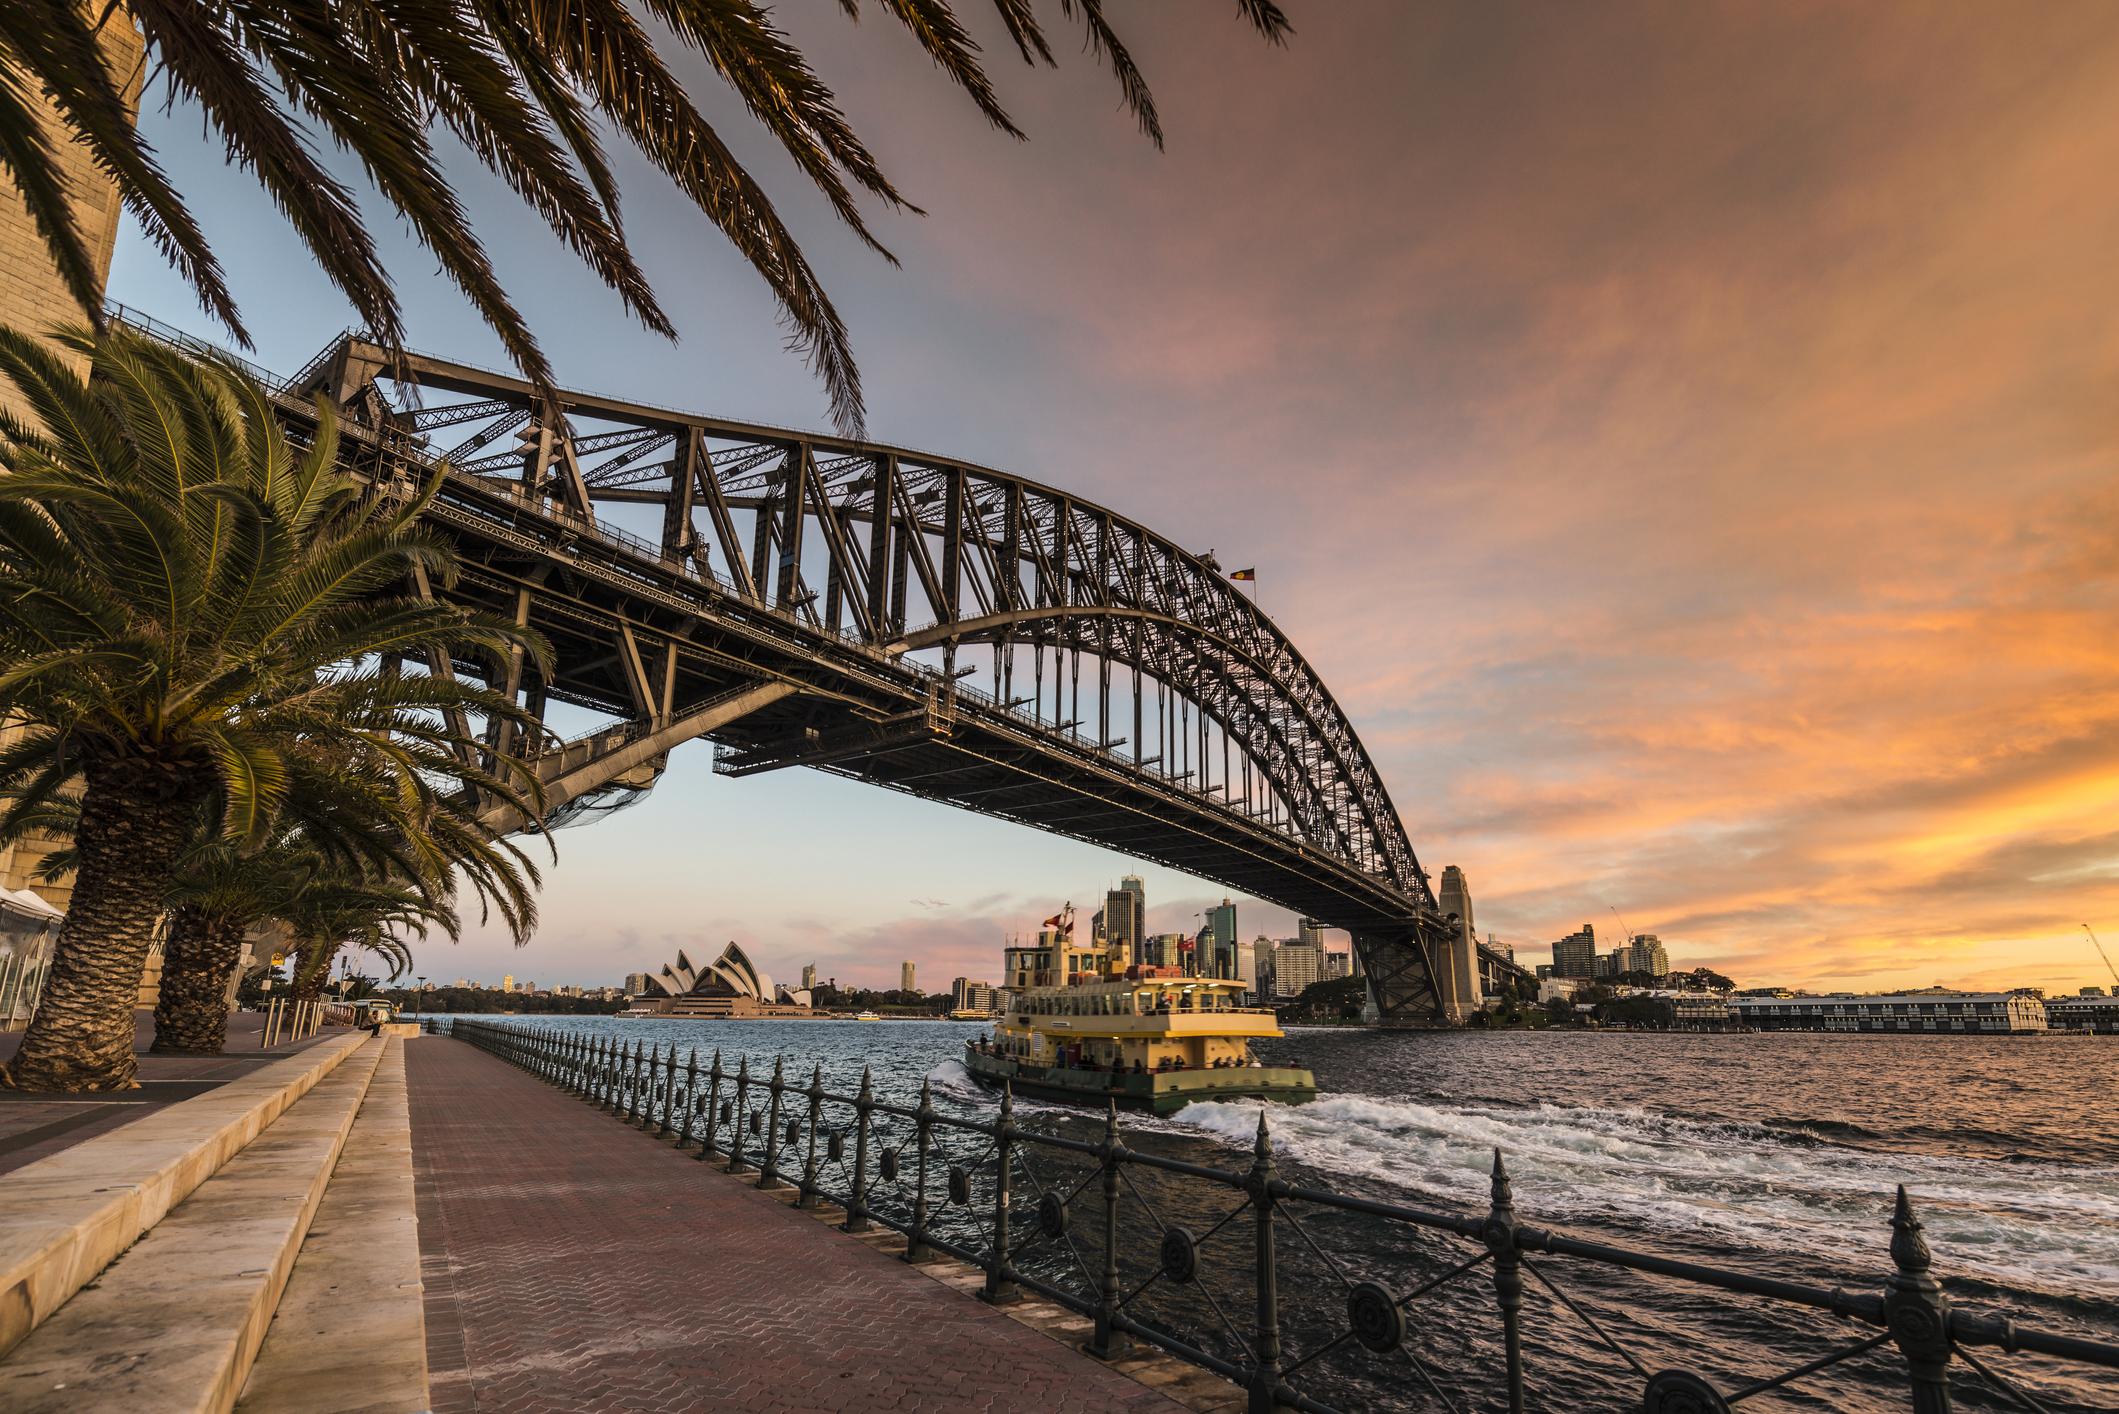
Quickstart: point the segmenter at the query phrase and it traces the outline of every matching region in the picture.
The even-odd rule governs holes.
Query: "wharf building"
[[[2047,999],[2043,1002],[2049,1030],[2111,1035],[2119,1033],[2119,996],[2107,996],[2099,989],[2090,989],[2077,996]]]
[[[1909,994],[1732,997],[1728,1004],[1733,1019],[1756,1029],[1879,1033],[2024,1034],[2048,1031],[2047,1003],[2028,992],[1946,993],[1929,991]]]

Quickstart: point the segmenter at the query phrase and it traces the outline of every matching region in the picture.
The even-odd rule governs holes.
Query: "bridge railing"
[[[1527,1296],[1546,1320],[1572,1323],[1649,1414],[1723,1410],[1758,1395],[1860,1368],[1864,1394],[1895,1385],[1921,1414],[1952,1410],[1954,1387],[1979,1406],[2044,1410],[2039,1392],[1995,1367],[1994,1352],[2027,1353],[2076,1366],[2119,1371],[2119,1347],[1952,1306],[1903,1187],[1891,1208],[1888,1270],[1832,1288],[1646,1253],[1530,1225],[1519,1216],[1501,1155],[1496,1152],[1483,1208],[1446,1213],[1293,1183],[1281,1174],[1263,1111],[1245,1168],[1194,1163],[1129,1146],[1114,1107],[1083,1133],[1018,1125],[1007,1093],[990,1121],[938,1110],[926,1081],[915,1106],[879,1101],[865,1069],[854,1095],[826,1089],[821,1066],[763,1068],[666,1046],[455,1018],[452,1034],[762,1188],[794,1189],[798,1208],[841,1207],[848,1232],[882,1225],[905,1234],[907,1262],[950,1256],[984,1273],[982,1296],[999,1304],[1028,1290],[1090,1319],[1089,1353],[1116,1359],[1138,1341],[1218,1373],[1245,1389],[1249,1410],[1392,1406],[1408,1396],[1442,1407],[1557,1407],[1584,1402],[1579,1369],[1568,1392],[1537,1386],[1526,1353],[1554,1350],[1526,1320]],[[1686,1344],[1687,1365],[1651,1369],[1652,1344],[1584,1293],[1598,1273],[1629,1273],[1763,1303],[1758,1316],[1775,1327],[1763,1352],[1705,1362],[1700,1346]],[[1477,1284],[1499,1337],[1470,1340],[1429,1300],[1447,1287],[1469,1300]],[[1788,1345],[1824,1347],[1798,1357]]]

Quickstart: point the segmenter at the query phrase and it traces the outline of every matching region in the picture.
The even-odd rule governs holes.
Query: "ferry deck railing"
[[[1984,1405],[2038,1411],[2049,1408],[2030,1385],[1995,1368],[1994,1352],[2025,1353],[2119,1372],[2119,1344],[2081,1338],[1954,1306],[1937,1275],[1912,1200],[1901,1185],[1889,1220],[1891,1269],[1875,1284],[1827,1287],[1647,1253],[1539,1227],[1519,1219],[1502,1154],[1495,1152],[1484,1211],[1447,1213],[1294,1183],[1281,1176],[1263,1111],[1247,1168],[1224,1169],[1130,1148],[1111,1107],[1096,1142],[1019,1126],[1006,1090],[990,1122],[938,1111],[925,1080],[916,1106],[877,1100],[866,1068],[854,1096],[825,1090],[818,1064],[803,1082],[776,1056],[769,1078],[743,1057],[731,1072],[717,1050],[704,1066],[695,1050],[460,1018],[427,1020],[428,1031],[445,1031],[734,1174],[753,1175],[759,1188],[795,1187],[797,1207],[839,1204],[851,1233],[880,1224],[904,1233],[911,1263],[946,1254],[984,1272],[983,1298],[998,1304],[1029,1290],[1093,1320],[1088,1353],[1117,1359],[1137,1340],[1220,1374],[1243,1389],[1254,1414],[1285,1408],[1337,1414],[1336,1407],[1303,1388],[1302,1376],[1337,1351],[1397,1361],[1438,1408],[1459,1409],[1439,1379],[1440,1357],[1423,1358],[1408,1336],[1415,1303],[1484,1271],[1500,1326],[1499,1399],[1514,1414],[1531,1407],[1524,1346],[1525,1292],[1538,1292],[1619,1362],[1648,1414],[1713,1414],[1871,1355],[1895,1372],[1917,1414],[1952,1411],[1953,1372],[1960,1365],[1975,1378]],[[1858,1337],[1776,1372],[1736,1381],[1689,1368],[1655,1369],[1558,1281],[1551,1257],[1569,1258],[1835,1316],[1862,1328]],[[1455,1244],[1444,1270],[1408,1287],[1362,1275],[1321,1246],[1314,1230],[1326,1214],[1354,1214],[1439,1235]],[[1308,1325],[1299,1350],[1284,1330],[1282,1237],[1292,1237],[1338,1279],[1342,1311]],[[1162,1218],[1150,1174],[1234,1198],[1235,1205],[1203,1231]],[[1227,1251],[1247,1235],[1252,1311],[1232,1314],[1202,1279],[1211,1244]],[[1194,1294],[1214,1318],[1203,1337],[1136,1314],[1141,1297],[1154,1287]],[[1129,1199],[1160,1235],[1149,1271],[1126,1280],[1121,1210]],[[1030,1244],[1048,1244],[1074,1279],[1026,1269],[1021,1256]],[[1031,1156],[1066,1156],[1085,1171],[1070,1184],[1037,1172]],[[1094,1201],[1097,1243],[1087,1252],[1076,1240],[1073,1207]]]

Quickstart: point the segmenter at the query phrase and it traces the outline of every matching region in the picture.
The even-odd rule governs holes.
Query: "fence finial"
[[[1932,1255],[1923,1235],[1923,1225],[1916,1216],[1905,1186],[1901,1183],[1897,1188],[1895,1209],[1891,1222],[1893,1233],[1889,1251],[1899,1271],[1909,1273],[1927,1272],[1932,1264]]]

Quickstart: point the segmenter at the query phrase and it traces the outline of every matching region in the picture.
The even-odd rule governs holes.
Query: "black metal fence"
[[[1913,1410],[1933,1414],[1952,1409],[1952,1373],[1960,1361],[1987,1403],[2040,1412],[2048,1407],[2026,1384],[1995,1369],[1992,1352],[2020,1352],[2119,1371],[2119,1345],[2028,1328],[2007,1317],[1955,1309],[1936,1276],[1913,1204],[1901,1186],[1890,1221],[1892,1269],[1869,1289],[1827,1288],[1590,1242],[1519,1221],[1501,1154],[1496,1153],[1484,1212],[1442,1213],[1294,1184],[1280,1176],[1263,1113],[1247,1168],[1223,1169],[1129,1148],[1112,1109],[1094,1140],[1020,1127],[1005,1092],[991,1121],[936,1110],[927,1083],[913,1107],[876,1099],[866,1070],[854,1096],[825,1090],[820,1066],[792,1080],[777,1057],[769,1074],[674,1048],[456,1018],[451,1033],[735,1174],[754,1174],[759,1187],[792,1186],[803,1209],[828,1200],[844,1208],[848,1232],[884,1225],[906,1235],[908,1262],[944,1253],[984,1271],[984,1298],[1001,1303],[1029,1289],[1094,1321],[1088,1352],[1112,1359],[1139,1340],[1220,1374],[1247,1390],[1250,1410],[1336,1411],[1307,1379],[1336,1357],[1399,1362],[1400,1378],[1369,1384],[1406,1389],[1406,1375],[1441,1408],[1458,1409],[1435,1362],[1412,1348],[1408,1317],[1420,1301],[1483,1272],[1500,1330],[1496,1407],[1526,1408],[1525,1293],[1535,1289],[1612,1356],[1650,1414],[1715,1412],[1856,1361],[1909,1390]],[[1863,1333],[1809,1360],[1734,1380],[1687,1368],[1653,1369],[1557,1277],[1549,1257],[1570,1258],[1840,1318]],[[1438,1271],[1406,1289],[1365,1275],[1317,1240],[1334,1219],[1357,1215],[1434,1238],[1423,1265]],[[1180,1291],[1201,1329],[1182,1331],[1153,1297]],[[1281,1290],[1292,1265],[1303,1272],[1291,1330]],[[1088,1247],[1077,1231],[1076,1206],[1095,1208]],[[1241,1282],[1207,1280],[1217,1260]]]

